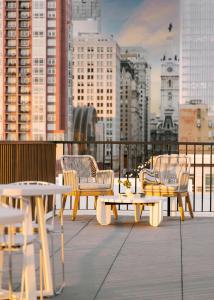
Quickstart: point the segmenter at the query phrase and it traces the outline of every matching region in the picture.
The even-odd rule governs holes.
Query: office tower
[[[135,76],[138,101],[139,110],[135,113],[137,118],[139,113],[141,119],[141,123],[138,129],[140,133],[140,140],[147,141],[149,138],[149,122],[150,116],[151,94],[150,90],[151,86],[151,68],[147,61],[145,57],[145,50],[141,47],[125,47],[121,49],[121,56],[122,60],[127,60],[131,61],[134,65],[134,72]]]
[[[214,112],[214,28],[213,24],[214,14],[214,0],[181,0],[181,47],[180,90],[180,99],[181,103],[189,103],[191,100],[196,101],[202,101],[202,103],[207,104],[209,112]]]
[[[7,140],[61,140],[71,135],[71,115],[72,111],[71,102],[72,98],[71,83],[71,47],[70,43],[71,33],[71,17],[70,0],[63,1],[59,0],[48,0],[44,1],[34,0],[0,0],[0,113],[1,117],[0,122],[0,139]]]
[[[104,130],[104,140],[110,141],[113,140],[119,140],[120,134],[120,50],[117,43],[112,36],[101,34],[81,34],[73,40],[73,59],[74,63],[73,68],[73,103],[75,107],[80,106],[93,106],[96,108],[98,120],[103,122]],[[108,145],[106,149],[106,155],[110,156],[110,145]]]
[[[78,36],[79,33],[101,33],[101,7],[100,0],[73,0],[72,3],[72,11],[73,29],[73,33],[74,37]]]
[[[137,86],[136,81],[134,64],[128,60],[121,60],[121,83],[120,106],[120,113],[121,117],[120,124],[120,139],[130,141],[137,141],[141,140],[141,130],[139,130],[141,127],[141,119],[142,117],[140,113],[140,107],[138,99]]]

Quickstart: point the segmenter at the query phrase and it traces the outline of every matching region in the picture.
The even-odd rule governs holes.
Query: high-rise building
[[[134,64],[128,60],[121,60],[121,79],[120,110],[120,114],[121,118],[120,123],[120,139],[130,141],[139,141],[141,138],[141,131],[140,129],[142,125],[141,122],[140,106],[139,105],[137,89]]]
[[[62,0],[1,0],[0,3],[0,140],[61,140],[67,137],[71,137],[72,92],[71,87],[72,74],[71,73],[71,16],[70,0],[60,1]]]
[[[181,103],[187,103],[192,100],[201,101],[203,103],[208,105],[208,109],[210,112],[214,112],[214,28],[213,24],[214,14],[214,0],[181,0],[181,55],[180,59],[181,63],[180,80],[180,99]]]
[[[100,33],[101,31],[101,7],[100,0],[73,0],[72,3],[72,11],[73,29],[73,33],[74,37],[78,36],[79,33]]]
[[[112,36],[101,34],[79,34],[73,41],[73,103],[75,107],[80,106],[92,106],[96,108],[98,120],[103,122],[103,137],[105,141],[119,140],[120,134],[120,49],[117,43]],[[110,154],[110,145],[106,145],[106,154],[108,158]]]
[[[138,99],[139,110],[136,113],[136,115],[139,114],[141,118],[141,123],[138,130],[141,135],[139,140],[147,141],[149,138],[149,126],[151,98],[151,90],[150,92],[151,84],[151,68],[147,61],[145,57],[145,50],[141,47],[125,47],[121,49],[121,56],[123,60],[130,60],[134,65],[134,69]]]

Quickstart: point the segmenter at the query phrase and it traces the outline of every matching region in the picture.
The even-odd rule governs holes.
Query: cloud
[[[156,50],[156,47],[159,46],[163,47],[165,43],[166,39],[168,35],[167,27],[170,22],[173,22],[176,26],[178,22],[178,0],[145,0],[129,17],[118,34],[118,40],[121,45],[142,45],[149,50]],[[175,35],[177,35],[177,31],[175,31]]]
[[[123,25],[116,38],[121,46],[143,46],[147,51],[148,55],[148,59],[152,66],[152,71],[151,75],[152,79],[152,111],[157,111],[160,100],[160,74],[161,64],[160,59],[166,50],[167,46],[166,40],[169,34],[167,28],[170,22],[172,22],[174,26],[175,53],[179,53],[179,31],[178,33],[179,25],[179,0],[144,0],[129,16],[128,20]]]
[[[122,25],[128,21],[130,13],[131,15],[137,6],[139,5],[142,0],[103,0],[102,3],[102,27],[104,32],[112,33],[116,33],[121,27]]]

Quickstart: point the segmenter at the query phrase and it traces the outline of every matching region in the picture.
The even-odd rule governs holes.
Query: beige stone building
[[[101,34],[90,33],[86,34],[81,33],[73,41],[73,103],[74,107],[81,106],[92,106],[96,109],[97,115],[97,121],[102,122],[103,126],[103,137],[104,141],[116,141],[120,139],[120,49],[117,43],[112,36]],[[111,149],[111,144],[106,145],[105,152],[107,160],[110,161]]]
[[[209,113],[208,112],[208,106],[205,104],[201,104],[200,101],[191,101],[190,104],[182,105],[180,106],[179,127],[179,142],[214,142],[214,115]]]

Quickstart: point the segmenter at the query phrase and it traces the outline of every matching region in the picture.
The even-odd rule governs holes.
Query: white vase
[[[131,188],[125,188],[125,192],[126,196],[128,196],[132,195],[132,193]]]

